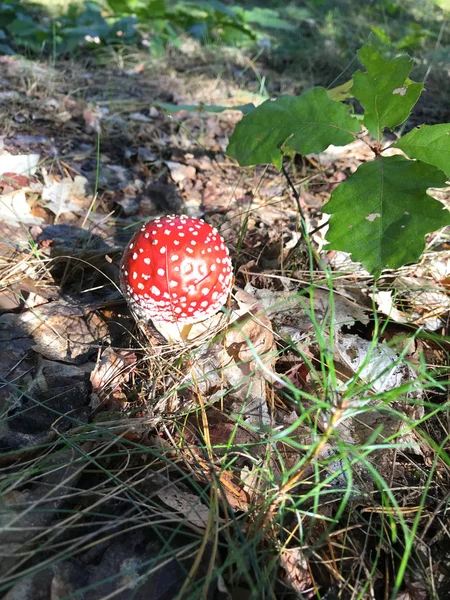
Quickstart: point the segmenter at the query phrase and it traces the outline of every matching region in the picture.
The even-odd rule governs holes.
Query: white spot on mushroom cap
[[[135,251],[132,256],[133,260],[136,260],[138,256],[138,255]]]
[[[150,265],[151,261],[151,259],[147,257],[143,259],[145,264]]]
[[[163,254],[165,254],[166,250],[166,247],[164,246],[163,245],[160,249],[160,253]]]
[[[152,295],[159,296],[161,292],[160,292],[159,288],[153,285],[151,288]]]
[[[133,274],[133,279],[137,279],[138,275],[136,271],[134,271]]]
[[[163,268],[159,268],[157,271],[157,274],[161,276],[164,276],[165,274],[165,270]]]

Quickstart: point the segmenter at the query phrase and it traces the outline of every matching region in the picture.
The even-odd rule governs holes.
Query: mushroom
[[[192,217],[171,215],[153,220],[143,225],[130,241],[123,256],[120,269],[120,277],[122,290],[130,308],[137,318],[145,321],[186,324],[192,324],[202,321],[215,314],[225,303],[230,292],[233,280],[232,265],[229,253],[224,241],[215,228],[201,220]]]

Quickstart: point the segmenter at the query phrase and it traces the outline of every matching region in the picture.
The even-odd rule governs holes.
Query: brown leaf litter
[[[276,546],[279,558],[273,588],[310,598],[322,584],[341,586],[346,577],[361,592],[362,586],[351,565],[380,550],[370,546],[376,515],[368,526],[365,514],[380,514],[379,489],[370,474],[371,467],[394,488],[398,504],[406,509],[419,501],[433,455],[425,434],[429,397],[420,385],[420,353],[426,346],[436,368],[445,361],[445,349],[422,332],[448,332],[448,266],[446,240],[432,240],[419,266],[384,275],[373,290],[371,278],[342,254],[321,252],[325,228],[315,233],[312,241],[334,271],[334,293],[321,271],[310,272],[295,207],[285,182],[273,167],[241,170],[222,153],[239,115],[232,111],[214,115],[181,111],[169,119],[159,107],[160,102],[228,104],[239,102],[237,86],[208,76],[208,63],[196,83],[171,69],[156,75],[146,61],[131,69],[71,69],[2,56],[0,63],[16,95],[0,98],[0,115],[6,123],[0,147],[0,338],[1,463],[12,478],[0,509],[3,526],[1,582],[10,587],[7,600],[27,598],[24,590],[48,590],[53,599],[71,595],[84,586],[89,600],[108,594],[175,594],[191,572],[193,585],[203,577],[213,586],[220,586],[193,557],[197,552],[219,566],[224,557],[214,544],[232,537],[236,518],[256,551]],[[131,321],[118,291],[118,260],[125,244],[143,220],[179,212],[205,218],[219,228],[233,254],[237,281],[226,312],[192,328],[187,336],[165,325],[151,339]],[[343,149],[331,147],[321,155],[295,158],[291,176],[300,186],[300,200],[310,231],[322,223],[321,207],[335,185],[367,158],[368,144],[358,142]],[[177,528],[178,563],[173,556],[149,576],[145,569],[162,551],[157,522]],[[433,528],[441,516],[442,491],[448,483],[448,468],[439,460],[433,482]],[[327,530],[350,484],[346,507],[349,529]],[[431,438],[441,442],[442,422],[430,420]],[[348,470],[348,461],[370,443],[374,448]],[[310,494],[315,485],[330,492],[317,504]],[[430,524],[431,553],[442,541]],[[67,551],[72,558],[48,563],[48,557]],[[376,303],[383,331],[376,330],[372,300]],[[300,526],[310,537],[311,554],[298,533]],[[403,594],[422,593],[412,581]],[[445,401],[436,387],[436,409]],[[40,551],[43,539],[49,544],[49,555]],[[386,564],[396,559],[383,547]],[[27,570],[30,563],[38,567],[37,574]],[[376,568],[376,586],[383,579]],[[186,542],[183,522],[191,534]]]

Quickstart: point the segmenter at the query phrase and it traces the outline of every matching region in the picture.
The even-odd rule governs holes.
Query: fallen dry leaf
[[[90,354],[97,350],[99,344],[108,340],[108,330],[102,319],[95,313],[80,306],[63,301],[56,301],[19,314],[6,314],[0,317],[0,328],[4,342],[12,341],[16,337],[25,340],[27,346],[49,359],[76,364],[86,362]]]
[[[136,360],[135,354],[125,351],[115,351],[112,347],[107,347],[98,358],[95,368],[92,372],[90,378],[93,390],[101,400],[111,399],[118,400],[124,400],[124,395],[122,389],[122,384],[128,380],[129,375],[128,366]]]
[[[60,180],[48,174],[46,170],[42,168],[42,172],[44,179],[44,186],[41,197],[41,204],[55,215],[55,222],[61,214],[72,212],[77,215],[85,215],[92,199],[90,196],[86,196],[86,189],[88,181],[84,176],[76,175],[73,179],[66,177]]]
[[[308,564],[300,548],[289,548],[287,549],[283,549],[280,553],[280,565],[284,568],[285,572],[286,581],[291,588],[303,598],[308,596],[303,595],[308,591],[314,594],[313,585],[313,581],[310,572],[308,568]]]
[[[210,509],[204,504],[203,504],[198,496],[190,492],[181,484],[175,484],[168,481],[168,485],[156,492],[156,496],[165,504],[184,517],[186,521],[198,529],[204,530],[206,527],[210,518]],[[217,516],[215,520],[217,523]]]
[[[32,215],[30,206],[27,202],[27,192],[32,191],[31,188],[24,188],[9,192],[9,193],[0,195],[0,220],[13,224],[17,224],[21,223],[26,225],[39,224],[43,222],[43,218]]]
[[[176,183],[180,183],[186,180],[191,180],[195,179],[196,173],[195,167],[171,161],[165,161],[165,163],[169,168],[172,180]]]
[[[21,175],[31,175],[36,172],[36,168],[40,159],[40,154],[17,154],[13,155],[6,151],[0,152],[0,175],[4,175],[7,173]]]

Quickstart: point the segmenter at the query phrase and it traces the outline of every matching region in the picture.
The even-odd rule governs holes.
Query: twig
[[[298,193],[283,163],[282,168],[283,175],[286,179],[289,186],[290,187],[297,205],[298,211],[300,215],[302,222],[302,228],[305,228],[306,223],[305,220],[302,208],[301,207],[300,198]],[[302,233],[307,234],[306,230]]]
[[[307,226],[304,214],[301,206],[300,199],[299,195],[283,163],[282,168],[282,172],[291,190],[295,200],[300,217],[302,237],[297,243],[291,251],[289,256],[286,258],[290,259],[289,258],[300,244],[302,241],[306,246],[310,253],[310,257],[312,260],[312,264],[315,264],[316,268],[320,266],[320,262],[319,258],[316,253],[312,248],[310,244],[310,235],[307,229]]]

